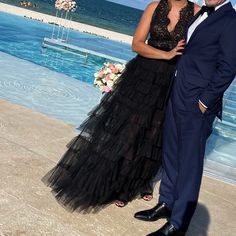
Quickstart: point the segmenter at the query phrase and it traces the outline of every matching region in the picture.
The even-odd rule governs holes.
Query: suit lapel
[[[199,11],[193,18],[188,25],[187,29],[188,28],[189,29],[190,26],[196,21],[199,16],[200,16],[201,12]],[[189,30],[186,30],[185,35],[185,39],[187,39],[188,31]]]
[[[201,13],[199,10],[198,12],[193,18],[190,22],[188,26],[189,27],[195,22],[200,15]]]
[[[214,12],[201,23],[197,26],[190,38],[187,44],[187,45],[192,41],[195,36],[201,29],[209,24],[210,24],[220,17],[225,14],[225,12],[233,9],[232,4],[229,2],[220,8],[216,11]],[[191,25],[197,18],[194,17],[193,21],[189,24]],[[195,15],[198,17],[200,15],[199,13]]]

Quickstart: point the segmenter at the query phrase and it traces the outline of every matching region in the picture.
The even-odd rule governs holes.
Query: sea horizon
[[[77,1],[78,7],[75,13],[72,13],[72,21],[90,25],[112,31],[124,34],[131,36],[133,35],[143,11],[139,9],[134,8],[105,0],[90,0],[89,3],[85,0]],[[11,5],[20,7],[24,9],[32,10],[38,12],[54,16],[56,16],[56,10],[54,6],[55,0],[27,0],[37,7],[22,7],[19,0],[0,0],[0,2]]]

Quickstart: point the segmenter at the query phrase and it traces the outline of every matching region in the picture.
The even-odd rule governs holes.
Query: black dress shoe
[[[134,217],[137,219],[145,221],[155,221],[159,219],[169,219],[171,214],[171,211],[167,208],[165,203],[159,203],[153,208],[149,210],[146,210],[135,213]]]
[[[164,225],[157,231],[147,235],[148,236],[184,236],[185,234],[186,233],[179,230],[178,230],[170,223],[168,222]]]

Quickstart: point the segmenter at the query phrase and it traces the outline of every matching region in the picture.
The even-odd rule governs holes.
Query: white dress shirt
[[[199,24],[201,24],[208,16],[207,12],[204,12],[204,14],[200,15],[189,28],[188,30],[187,37],[187,42],[188,44],[189,40],[191,37],[193,33]],[[216,11],[221,7],[229,2],[229,0],[224,1],[222,4],[221,4],[216,7],[215,6],[215,11]],[[199,100],[199,101],[203,107],[207,108],[207,106]]]
[[[189,28],[188,31],[187,38],[187,42],[188,42],[192,35],[195,30],[199,24],[203,22],[207,17],[208,19],[208,15],[207,12],[204,12],[204,14],[200,15]],[[215,11],[216,11],[221,7],[229,2],[229,0],[224,1],[220,6],[219,4],[216,8],[215,6]]]

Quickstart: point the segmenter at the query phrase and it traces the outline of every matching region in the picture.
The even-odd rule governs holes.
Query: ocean
[[[104,0],[76,0],[78,7],[75,13],[73,13],[73,20],[76,21],[110,30],[129,35],[133,35],[133,34],[141,16],[143,11],[141,10],[125,6],[115,3]],[[33,8],[27,7],[27,9],[34,10],[43,13],[49,14],[55,16],[56,12],[54,5],[55,1],[53,0],[28,0],[26,1],[31,2],[37,5],[37,8]],[[20,6],[19,0],[0,0],[1,2],[17,6]]]

